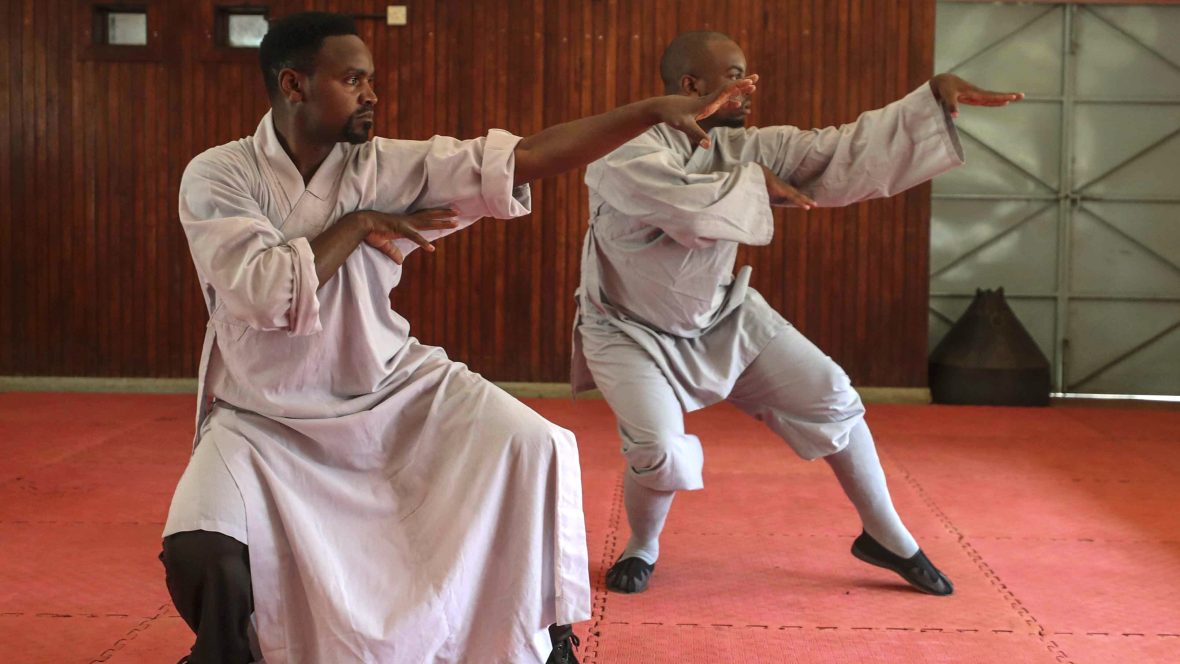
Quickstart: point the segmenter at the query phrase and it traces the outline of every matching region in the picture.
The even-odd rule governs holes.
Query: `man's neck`
[[[334,147],[336,143],[326,144],[312,140],[299,130],[293,117],[271,113],[275,132],[281,146],[290,158],[302,177],[305,186],[309,183],[315,173]]]

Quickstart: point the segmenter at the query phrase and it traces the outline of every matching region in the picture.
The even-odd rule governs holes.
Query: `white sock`
[[[659,536],[662,531],[676,491],[658,491],[647,488],[638,483],[628,468],[624,482],[624,503],[631,532],[631,536],[621,558],[636,557],[649,564],[654,564],[659,556]]]
[[[913,556],[919,549],[918,544],[903,524],[892,503],[873,439],[863,419],[851,431],[849,444],[841,451],[825,458],[837,477],[845,493],[856,508],[866,532],[892,553],[905,558]]]

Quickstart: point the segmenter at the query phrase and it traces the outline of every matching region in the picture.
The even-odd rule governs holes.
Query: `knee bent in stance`
[[[632,439],[624,434],[623,452],[628,466],[627,471],[638,484],[652,490],[660,491],[693,490],[702,488],[703,452],[698,437],[686,434],[657,436],[643,440]]]

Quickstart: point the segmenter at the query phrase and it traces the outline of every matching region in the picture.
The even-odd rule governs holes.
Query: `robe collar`
[[[265,164],[269,174],[286,196],[289,210],[294,208],[305,191],[322,200],[326,200],[331,193],[334,184],[345,161],[345,157],[349,146],[345,143],[339,143],[332,149],[313,175],[309,183],[305,186],[301,175],[279,140],[273,124],[272,111],[268,111],[261,120],[254,136],[255,151],[260,162]]]

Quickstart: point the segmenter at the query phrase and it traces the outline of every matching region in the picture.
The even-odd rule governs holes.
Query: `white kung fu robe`
[[[590,225],[584,242],[573,344],[571,379],[574,393],[596,386],[585,361],[581,328],[604,338],[619,330],[653,359],[687,412],[724,400],[743,371],[781,330],[789,325],[749,284],[750,266],[733,275],[738,245],[769,245],[774,222],[761,166],[765,166],[824,207],[841,206],[868,199],[895,195],[963,163],[962,151],[953,123],[926,85],[882,109],[863,113],[853,124],[805,131],[788,125],[762,128],[715,128],[710,131],[711,147],[703,150],[668,125],[658,125],[589,166],[584,180],[589,188]]]
[[[267,664],[542,661],[547,652],[546,626],[587,620],[591,610],[577,448],[572,437],[445,354],[410,337],[407,321],[390,309],[389,292],[400,280],[401,268],[370,246],[361,245],[328,282],[319,285],[309,241],[347,212],[363,208],[395,213],[434,207],[457,208],[462,226],[485,216],[508,218],[529,213],[529,189],[513,187],[515,136],[496,130],[471,142],[439,137],[426,141],[376,139],[362,145],[338,144],[306,186],[276,137],[269,112],[254,135],[207,151],[190,162],[180,188],[180,215],[211,315],[201,365],[196,448],[172,502],[165,534],[200,529],[224,533],[248,544],[258,637]],[[399,239],[404,254],[416,246]]]

